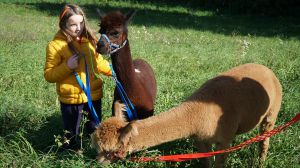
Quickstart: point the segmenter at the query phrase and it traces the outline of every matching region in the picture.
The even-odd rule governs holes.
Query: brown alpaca
[[[130,12],[126,15],[124,15],[120,12],[116,11],[105,14],[98,10],[101,20],[100,29],[99,31],[102,35],[100,39],[97,44],[97,52],[104,54],[110,54],[111,56],[113,68],[116,74],[118,80],[123,86],[136,111],[137,115],[137,119],[143,119],[153,115],[154,111],[154,106],[156,97],[157,89],[155,75],[150,65],[145,61],[141,59],[132,59],[128,37],[128,29],[127,27],[130,21],[134,17],[135,11]],[[114,98],[113,102],[120,101],[120,95],[115,88]],[[111,47],[111,43],[120,46],[115,49]],[[114,114],[114,106],[113,105],[112,110]],[[103,37],[106,36],[107,38]]]
[[[263,132],[273,129],[281,105],[282,93],[281,85],[272,71],[264,66],[256,64],[246,64],[234,68],[206,82],[202,86],[183,102],[177,106],[167,111],[143,120],[139,120],[125,123],[119,106],[116,110],[116,116],[104,121],[96,131],[91,136],[93,144],[98,152],[98,160],[101,162],[109,162],[116,158],[124,158],[129,151],[129,153],[138,151],[167,142],[183,138],[192,137],[195,141],[195,145],[199,148],[201,152],[207,152],[211,150],[212,144],[216,144],[217,150],[228,148],[235,136],[249,131],[260,124],[260,131]],[[260,158],[263,162],[266,157],[269,144],[269,138],[260,143]],[[216,156],[216,167],[222,167],[226,158],[226,154]],[[206,166],[211,167],[210,159],[206,159]]]

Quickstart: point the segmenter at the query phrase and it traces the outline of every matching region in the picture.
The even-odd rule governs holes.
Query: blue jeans
[[[89,106],[88,108],[88,103],[80,104],[67,104],[60,102],[63,122],[64,128],[68,133],[65,134],[65,137],[70,140],[70,144],[64,144],[66,149],[67,148],[75,148],[78,135],[80,134],[80,125],[82,118],[82,114],[83,110],[87,111],[88,115],[87,116],[88,121],[85,123],[84,128],[86,133],[89,134],[93,133],[96,128],[96,123],[92,116],[91,117]],[[96,112],[99,118],[101,118],[101,112],[102,104],[101,99],[92,102]]]

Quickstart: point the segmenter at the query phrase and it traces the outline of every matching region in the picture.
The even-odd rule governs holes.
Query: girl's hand
[[[69,69],[73,70],[77,68],[78,66],[78,54],[75,54],[69,58],[67,62],[67,65]]]

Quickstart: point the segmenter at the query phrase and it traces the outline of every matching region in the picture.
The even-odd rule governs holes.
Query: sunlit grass
[[[240,64],[251,62],[264,64],[273,70],[277,75],[282,83],[284,95],[281,111],[276,125],[283,124],[293,117],[300,108],[300,65],[299,20],[291,18],[276,18],[244,16],[216,16],[210,11],[192,11],[187,8],[180,6],[157,5],[153,3],[134,3],[133,1],[109,2],[102,1],[96,5],[107,11],[113,8],[120,8],[126,11],[130,8],[140,9],[129,27],[129,39],[132,53],[135,58],[142,58],[148,61],[155,71],[158,85],[158,95],[154,112],[157,114],[177,105],[208,79],[212,78],[219,73]],[[70,152],[58,153],[54,139],[54,135],[62,134],[62,122],[54,84],[47,83],[43,77],[43,70],[45,59],[45,49],[47,42],[51,40],[57,30],[58,13],[63,4],[48,0],[53,6],[33,1],[26,4],[6,4],[0,3],[0,67],[1,71],[0,76],[0,167],[95,167],[100,166],[94,161],[95,151],[89,148],[89,139],[84,137],[84,155],[80,156]],[[299,123],[284,132],[271,138],[270,152],[263,167],[299,167],[300,148],[299,144],[300,138]],[[192,145],[192,141],[188,139],[166,144],[142,152],[136,155],[156,156],[162,154],[172,154],[198,152]],[[232,153],[227,163],[227,167],[257,167],[257,144],[253,144],[245,149]],[[200,162],[196,161],[180,163],[134,163],[127,161],[120,161],[108,167],[197,167]],[[103,76],[104,82],[103,114],[104,120],[111,115],[111,105],[114,82],[109,78]],[[91,27],[96,31],[98,22],[91,0],[86,2],[79,2],[87,11]],[[237,137],[233,144],[238,144],[247,139],[256,135],[259,131],[255,130],[253,132]],[[267,30],[258,28],[269,28]]]

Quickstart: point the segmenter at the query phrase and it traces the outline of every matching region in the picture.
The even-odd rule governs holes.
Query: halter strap
[[[110,49],[110,53],[108,54],[112,54],[116,52],[120,49],[124,47],[126,45],[127,41],[126,39],[121,45],[117,44],[111,42],[109,38],[108,38],[106,34],[102,34],[101,37],[100,37],[98,42],[102,40],[103,37],[109,44]]]

